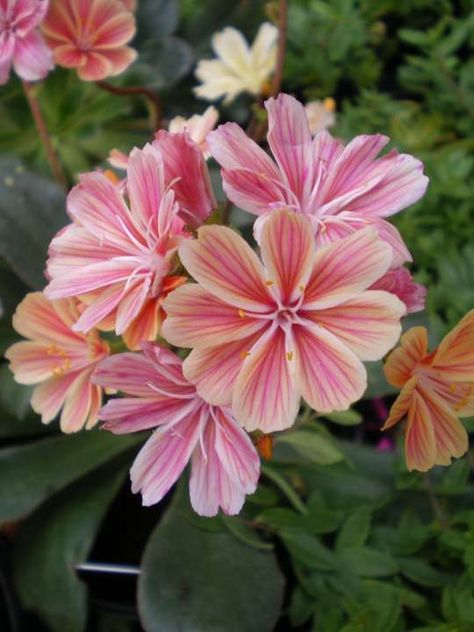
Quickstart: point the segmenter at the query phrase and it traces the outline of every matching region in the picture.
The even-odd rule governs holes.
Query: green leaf
[[[187,519],[181,498],[175,497],[171,506],[151,536],[144,553],[138,587],[138,603],[141,621],[146,632],[243,632],[271,632],[280,615],[283,587],[283,578],[277,566],[274,554],[269,551],[259,551],[240,542],[227,532],[215,533],[198,529]]]
[[[256,517],[256,520],[263,523],[271,528],[276,530],[287,529],[304,529],[305,523],[305,516],[290,509],[282,507],[278,507],[265,510]]]
[[[293,627],[300,626],[308,620],[313,615],[315,608],[314,599],[309,598],[306,593],[297,586],[292,593],[288,612],[291,623]]]
[[[397,561],[399,565],[401,573],[411,581],[419,585],[431,588],[435,588],[443,586],[450,580],[450,576],[435,569],[425,560],[414,558],[405,558],[399,557]]]
[[[22,421],[31,410],[30,403],[32,387],[19,384],[15,381],[12,374],[7,365],[2,365],[0,368],[0,408],[17,419]]]
[[[172,36],[158,42],[153,41],[148,43],[143,47],[137,60],[127,73],[128,82],[138,83],[156,90],[170,87],[188,73],[192,66],[194,59],[193,52],[189,44],[180,38]]]
[[[305,567],[315,569],[322,571],[329,571],[337,569],[337,559],[334,553],[323,545],[318,538],[303,531],[287,529],[281,532],[280,536],[290,555],[299,563]]]
[[[72,436],[60,436],[38,440],[29,444],[0,449],[0,524],[5,521],[17,519],[31,512],[49,497],[80,477],[90,472],[143,439],[138,436],[116,436],[106,432],[91,431]]]
[[[328,506],[321,493],[316,490],[310,496],[307,503],[308,514],[305,521],[307,530],[313,534],[324,534],[333,532],[340,526],[344,513],[340,510],[335,510]]]
[[[343,460],[344,456],[331,439],[319,433],[305,429],[287,432],[278,437],[275,442],[273,459],[277,461],[290,463],[299,462],[307,462],[322,465],[329,465]],[[285,451],[283,448],[291,448]]]
[[[371,512],[366,508],[362,507],[350,515],[339,532],[336,539],[336,549],[339,550],[363,546],[366,542],[369,535],[371,522]]]
[[[37,613],[52,632],[83,632],[87,617],[87,591],[84,583],[79,580],[74,570],[76,565],[86,560],[97,530],[109,505],[125,476],[126,468],[115,465],[97,471],[69,487],[51,499],[29,518],[21,528],[14,552],[14,571],[15,581],[23,606]]]
[[[28,172],[20,162],[7,156],[0,156],[0,257],[4,258],[20,278],[32,288],[41,288],[45,285],[44,270],[48,245],[57,230],[66,223],[64,191],[53,181],[39,174]]]
[[[444,588],[442,598],[442,608],[444,616],[449,623],[466,623],[474,625],[474,593],[469,587],[457,585],[455,586],[448,586]]]
[[[343,561],[348,566],[351,571],[360,576],[365,577],[387,577],[396,574],[399,569],[395,560],[387,553],[366,547],[360,547],[358,548],[349,548],[341,550],[338,554]]]
[[[262,550],[273,550],[273,545],[269,542],[264,542],[257,534],[256,530],[245,524],[239,516],[229,516],[223,515],[221,519],[224,525],[235,538],[247,545]]]
[[[329,413],[325,413],[324,416],[327,419],[339,425],[348,426],[352,426],[360,424],[363,418],[361,414],[358,411],[351,409],[344,411],[337,411]]]
[[[139,49],[142,42],[146,42],[150,40],[158,41],[174,33],[178,25],[179,15],[178,11],[179,9],[177,0],[139,0],[136,16],[137,22],[137,36],[135,44]]]

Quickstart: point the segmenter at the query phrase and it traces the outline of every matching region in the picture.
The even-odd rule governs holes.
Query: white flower
[[[199,97],[209,100],[215,100],[221,97],[225,97],[224,102],[229,104],[240,92],[248,92],[254,95],[259,95],[275,69],[277,53],[278,28],[269,23],[262,23],[251,48],[241,33],[233,27],[227,27],[212,37],[212,47],[218,58],[211,60],[200,60],[196,70],[196,76],[202,83],[194,89],[195,94]]]
[[[213,106],[209,106],[202,115],[196,114],[187,119],[181,116],[174,117],[170,122],[168,128],[170,132],[175,133],[183,131],[187,131],[192,140],[198,144],[205,158],[209,158],[210,154],[208,148],[206,138],[208,133],[214,129],[219,117],[219,112]]]
[[[312,135],[315,135],[325,129],[332,127],[336,121],[335,109],[336,105],[335,100],[329,97],[321,101],[316,100],[308,103],[305,107],[310,129]]]

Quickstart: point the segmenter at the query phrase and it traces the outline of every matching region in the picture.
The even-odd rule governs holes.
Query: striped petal
[[[289,188],[295,194],[303,209],[311,195],[314,186],[317,173],[313,163],[314,153],[309,125],[304,106],[292,96],[281,93],[276,99],[270,98],[265,103],[269,119],[268,142]]]
[[[200,427],[200,413],[198,411],[176,424],[159,429],[151,436],[140,451],[133,464],[130,473],[133,493],[141,492],[144,506],[149,506],[159,502],[167,493],[179,477],[187,464],[199,439]]]
[[[69,392],[71,385],[77,377],[77,372],[51,378],[41,383],[34,389],[31,401],[31,405],[33,409],[37,414],[41,415],[42,423],[46,424],[51,422],[58,414],[64,404]]]
[[[417,387],[417,392],[422,399],[428,411],[434,434],[436,449],[435,465],[449,465],[452,458],[459,458],[467,451],[469,446],[467,433],[464,427],[457,417],[454,411],[434,392],[430,388],[426,388],[423,381],[419,380]]]
[[[400,393],[391,407],[389,415],[382,428],[380,429],[383,431],[387,430],[395,425],[407,415],[412,403],[413,397],[413,393],[418,381],[418,377],[414,376],[404,385]]]
[[[198,240],[187,240],[179,247],[179,255],[187,270],[204,288],[224,301],[238,308],[249,310],[259,313],[271,311],[272,307],[272,300],[265,284],[264,269],[257,256],[247,243],[235,232],[229,228],[221,226],[206,226],[198,229]]]
[[[221,345],[202,348],[195,348],[186,359],[183,364],[183,373],[188,380],[195,385],[198,393],[208,403],[218,405],[227,405],[231,403],[234,387],[237,377],[250,350],[259,338],[261,334],[259,332],[251,336]]]
[[[97,391],[99,387],[91,383],[92,374],[94,369],[84,371],[79,374],[71,385],[60,417],[60,426],[63,433],[72,433],[77,432],[84,427],[90,416],[91,408],[95,399],[97,399],[97,392],[95,398],[93,391]],[[97,422],[96,418],[93,423]]]
[[[394,350],[387,359],[384,366],[384,373],[388,382],[392,385],[400,388],[407,382],[416,366],[428,353],[428,338],[426,329],[423,327],[414,327],[407,331],[401,338],[401,346]]]
[[[302,396],[310,406],[319,412],[326,412],[347,410],[351,404],[359,399],[363,394],[367,385],[367,376],[364,366],[354,353],[334,335],[322,327],[315,325],[293,326],[293,334],[295,342],[296,372],[297,383]]]
[[[474,310],[471,310],[443,340],[439,346],[432,361],[432,368],[441,372],[445,377],[455,381],[470,381],[474,382]]]
[[[421,396],[414,390],[413,399],[408,414],[408,419],[405,437],[405,454],[407,467],[409,471],[415,470],[422,471],[426,471],[430,469],[435,465],[436,457],[436,447],[434,430],[429,409]]]
[[[287,349],[285,333],[280,329],[271,330],[255,344],[245,359],[234,388],[232,408],[236,418],[243,427],[249,431],[259,429],[266,433],[285,429],[293,424],[299,409],[300,398],[295,383],[291,352]]]
[[[202,516],[215,516],[221,506],[225,514],[234,515],[239,513],[244,503],[246,493],[254,493],[259,475],[259,458],[248,436],[229,416],[219,409],[215,409],[215,420],[209,420],[204,431],[202,442],[202,448],[198,447],[193,454],[190,484],[190,493],[191,503],[195,511]]]
[[[99,419],[106,422],[102,427],[116,434],[123,434],[151,429],[161,425],[176,423],[191,412],[195,404],[165,396],[156,394],[152,397],[129,398],[125,397],[110,400],[99,412]]]
[[[370,286],[387,271],[391,263],[392,255],[390,247],[379,239],[375,230],[368,228],[359,230],[349,236],[322,248],[317,252],[314,267],[314,271],[307,285],[304,302],[304,309],[308,310],[329,308],[351,299]]]
[[[164,308],[168,316],[162,326],[162,334],[168,341],[177,346],[183,347],[208,346],[219,345],[244,338],[260,330],[265,325],[265,321],[247,316],[240,310],[220,300],[205,289],[196,284],[187,284],[173,291],[164,302]]]
[[[363,361],[373,361],[382,358],[398,341],[401,331],[400,318],[406,314],[405,305],[393,295],[382,291],[368,290],[340,305],[331,308],[302,313],[303,316],[320,325],[333,334],[345,344]]]
[[[262,259],[269,277],[267,283],[273,282],[283,304],[289,304],[303,294],[307,282],[313,271],[315,256],[315,250],[313,232],[310,222],[303,216],[291,211],[280,210],[272,213],[261,229],[260,242]]]

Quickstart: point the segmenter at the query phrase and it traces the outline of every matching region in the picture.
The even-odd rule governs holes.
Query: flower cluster
[[[387,218],[420,199],[428,183],[419,160],[394,150],[377,158],[388,139],[380,135],[356,137],[345,146],[323,129],[313,136],[307,109],[293,97],[282,94],[265,102],[269,119],[268,141],[274,160],[236,124],[226,123],[213,132],[218,113],[211,108],[201,117],[174,121],[169,131],[159,130],[153,142],[127,156],[114,152],[113,162],[127,172],[120,182],[99,171],[83,174],[66,201],[70,222],[50,242],[45,293],[30,294],[19,307],[13,325],[28,340],[14,344],[6,354],[18,382],[37,385],[31,402],[47,424],[62,409],[61,428],[69,433],[103,420],[105,428],[117,434],[153,430],[131,468],[132,490],[142,493],[144,505],[159,502],[191,461],[190,495],[193,508],[202,515],[239,513],[246,495],[254,492],[259,478],[259,457],[255,446],[267,435],[293,426],[302,401],[319,413],[345,410],[363,395],[368,381],[364,362],[380,360],[399,340],[403,315],[424,308],[425,289],[413,282],[404,264],[412,259],[403,239]],[[408,414],[406,439],[408,467],[423,470],[461,455],[467,448],[466,434],[456,415],[473,414],[474,315],[471,311],[433,354],[428,354],[425,330],[415,329],[402,336],[402,347],[391,353],[385,368],[390,383],[403,388],[386,424],[387,429]],[[232,202],[257,217],[253,228],[259,253],[233,229],[207,220],[216,207],[205,157],[209,151],[221,166],[225,191]],[[268,28],[256,38],[252,55],[271,46]],[[119,394],[99,409],[103,392]],[[224,59],[227,51],[221,38],[214,45]]]
[[[36,81],[44,78],[54,68],[54,63],[65,68],[75,68],[83,81],[96,81],[122,73],[136,58],[137,52],[127,45],[135,34],[134,0],[44,0],[0,0],[0,86],[8,81],[12,65],[18,77],[26,81]]]
[[[9,78],[12,65],[18,76],[27,81],[34,81],[44,78],[53,67],[52,54],[38,29],[48,10],[49,0],[0,0],[0,85],[5,84]]]

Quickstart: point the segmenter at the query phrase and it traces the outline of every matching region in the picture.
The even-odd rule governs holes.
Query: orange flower
[[[137,55],[136,51],[126,45],[135,34],[135,17],[130,9],[132,5],[121,0],[53,0],[47,16],[42,26],[47,42],[52,50],[56,64],[68,68],[76,68],[80,79],[87,81],[97,81],[122,73],[135,59]]]
[[[468,435],[458,417],[474,416],[474,310],[471,310],[443,340],[436,350],[429,354],[427,332],[424,327],[414,327],[401,337],[401,345],[389,355],[384,368],[385,375],[389,383],[402,389],[391,409],[389,416],[382,430],[390,428],[406,416],[408,420],[405,437],[405,451],[408,470],[427,471],[435,465],[449,465],[452,457],[461,457],[468,449]]]
[[[62,408],[60,423],[61,430],[66,433],[76,432],[83,428],[89,429],[97,423],[97,415],[102,399],[102,388],[92,383],[91,379],[98,363],[109,354],[108,345],[100,339],[94,329],[85,335],[72,331],[72,326],[79,316],[78,302],[74,299],[63,299],[49,302],[41,292],[35,292],[27,295],[19,305],[13,318],[13,325],[16,331],[27,339],[12,345],[5,354],[16,381],[21,384],[35,384],[31,402],[33,409],[42,416],[43,423],[48,423],[53,420]]]

